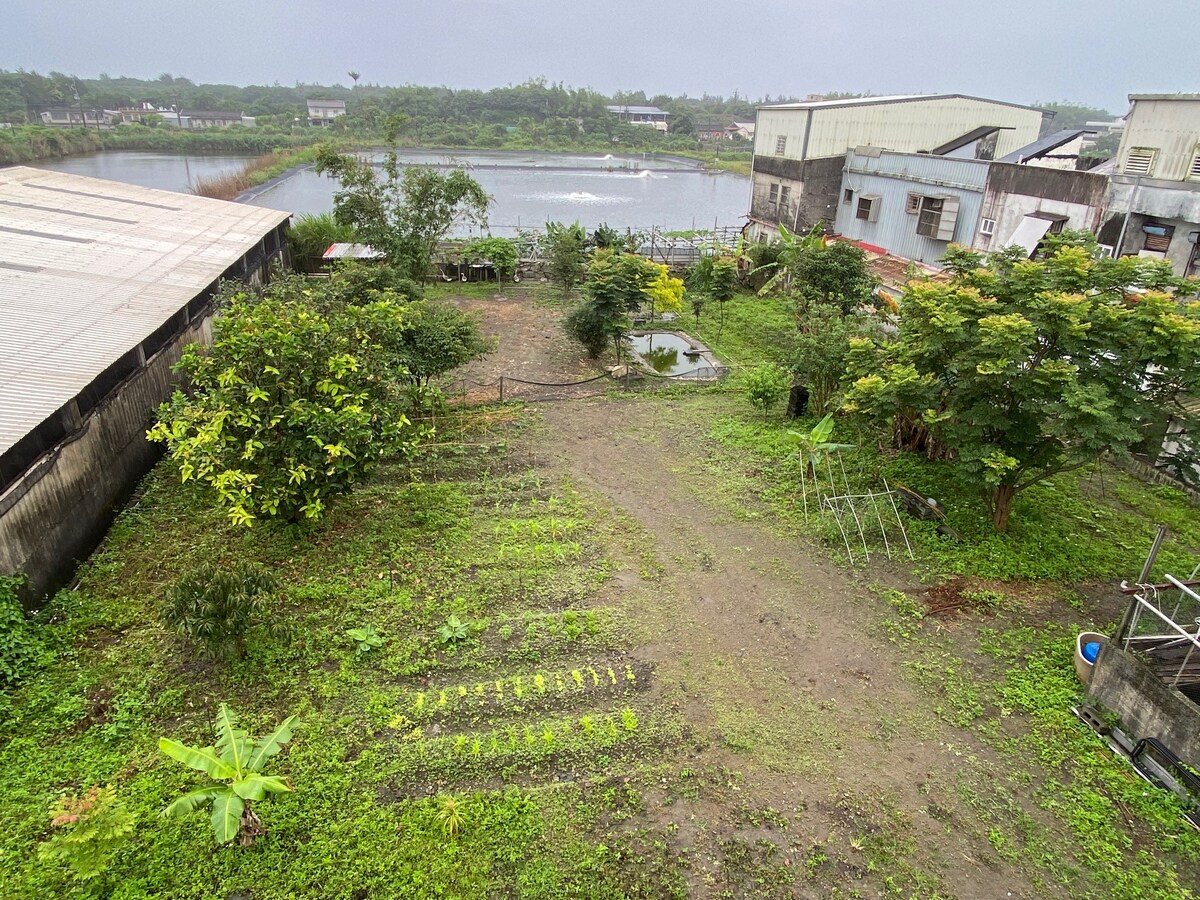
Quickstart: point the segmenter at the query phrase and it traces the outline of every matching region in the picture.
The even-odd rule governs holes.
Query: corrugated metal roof
[[[659,108],[654,106],[634,105],[606,105],[607,111],[614,113],[647,114],[669,114],[668,112]]]
[[[385,257],[384,253],[366,244],[358,243],[344,243],[340,242],[331,244],[323,254],[323,259],[351,258],[356,259],[380,259]]]
[[[1085,134],[1096,134],[1096,128],[1077,128],[1060,130],[1046,135],[1031,143],[1019,149],[1000,158],[997,162],[1020,164],[1050,152]]]
[[[140,343],[224,273],[270,231],[290,217],[286,212],[33,168],[0,168],[0,452],[4,451],[73,398],[99,374]]]

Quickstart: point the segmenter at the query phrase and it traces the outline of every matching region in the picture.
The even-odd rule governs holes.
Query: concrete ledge
[[[1200,768],[1200,708],[1179,692],[1166,685],[1148,666],[1134,655],[1106,643],[1097,659],[1087,691],[1088,696],[1119,716],[1125,729],[1134,739],[1157,738],[1190,766]]]

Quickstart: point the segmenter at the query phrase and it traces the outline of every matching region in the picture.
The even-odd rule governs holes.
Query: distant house
[[[755,132],[755,122],[748,122],[734,121],[729,127],[729,133],[731,138],[740,138],[748,140],[753,140]]]
[[[1200,276],[1200,93],[1182,94],[1130,94],[1131,110],[1127,116],[1111,177],[1106,214],[1108,218],[1099,232],[1100,243],[1112,247],[1115,256],[1133,255],[1168,261],[1177,275]]]
[[[660,131],[667,131],[670,113],[656,107],[650,106],[622,105],[610,105],[605,108],[610,113],[615,115],[623,121],[630,124],[651,126]]]
[[[239,113],[223,111],[209,111],[201,110],[193,111],[183,110],[176,114],[177,124],[182,128],[197,129],[241,125],[249,127],[255,127],[255,117],[245,116]]]
[[[730,122],[724,119],[697,119],[693,126],[693,133],[700,141],[714,141],[727,140],[730,136],[728,130]]]
[[[342,100],[322,99],[308,99],[307,104],[309,126],[324,127],[330,124],[338,117],[346,114],[346,102]]]
[[[78,107],[56,107],[43,110],[38,114],[42,124],[47,126],[75,128],[84,127],[94,128],[107,127],[112,125],[118,114],[113,111],[98,109],[85,109]]]

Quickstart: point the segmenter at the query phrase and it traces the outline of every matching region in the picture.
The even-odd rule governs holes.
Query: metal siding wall
[[[1136,147],[1154,147],[1159,151],[1151,177],[1157,179],[1183,181],[1197,145],[1200,141],[1200,100],[1170,100],[1150,101],[1135,101],[1133,111],[1128,120],[1122,137],[1118,159],[1118,172],[1122,171],[1129,149]]]
[[[881,247],[893,255],[937,265],[947,249],[948,243],[916,234],[918,215],[905,213],[907,196],[910,192],[929,195],[947,194],[959,197],[961,205],[954,236],[955,242],[970,245],[977,231],[988,164],[975,161],[887,154],[875,159],[850,154],[847,171],[843,178],[843,189],[849,186],[855,193],[854,199],[849,205],[839,200],[835,228],[843,236]],[[872,223],[856,218],[857,202],[861,194],[878,194],[881,198],[878,222]],[[850,169],[867,168],[863,163],[869,163],[874,170],[871,174],[854,172]]]
[[[809,138],[808,155],[812,157],[840,155],[854,147],[866,144],[903,152],[928,150],[983,125],[1009,126],[1011,130],[1000,131],[996,152],[998,158],[1037,139],[1042,117],[1038,111],[967,99],[943,99],[821,109],[814,111],[812,133]]]
[[[754,151],[756,155],[771,157],[775,156],[775,147],[778,136],[787,136],[786,151],[782,157],[797,160],[802,158],[801,152],[804,142],[804,135],[808,114],[806,110],[773,110],[762,109],[757,112],[754,145]],[[831,155],[842,155],[843,149]],[[809,157],[814,155],[810,148]]]

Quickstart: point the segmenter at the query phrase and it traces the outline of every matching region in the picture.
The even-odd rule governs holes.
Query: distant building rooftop
[[[627,105],[606,105],[607,111],[618,114],[622,113],[648,115],[669,115],[668,112],[657,107],[651,106]]]
[[[290,217],[286,212],[27,167],[0,168],[0,382],[0,454],[73,399],[109,367],[139,345],[242,259],[267,234]]]
[[[342,100],[324,99],[309,99],[306,102],[309,107],[316,107],[339,108],[344,109],[346,106],[346,101]]]
[[[1128,95],[1130,101],[1178,100],[1187,101],[1200,101],[1200,93],[1144,93],[1140,94],[1132,94]]]
[[[955,93],[943,94],[918,94],[875,96],[769,105],[757,107],[761,109],[776,110],[789,110],[828,109],[846,107],[878,105],[945,99],[964,99],[1044,112],[1041,108],[1027,105]]]

